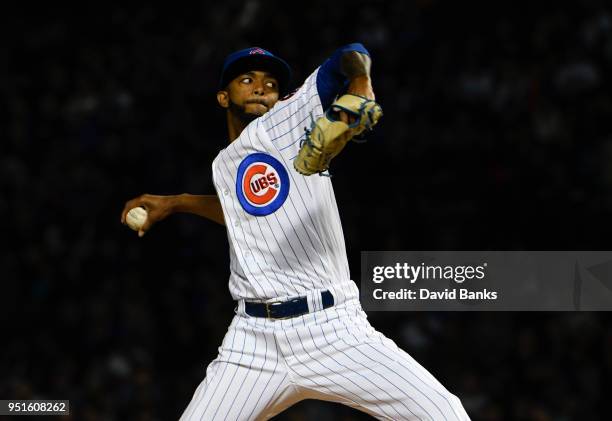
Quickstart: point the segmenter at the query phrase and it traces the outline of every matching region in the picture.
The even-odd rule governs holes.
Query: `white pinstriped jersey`
[[[229,285],[232,296],[237,301],[236,314],[220,347],[218,357],[207,366],[206,374],[181,417],[181,421],[225,420],[253,421],[267,420],[303,399],[322,399],[350,406],[382,420],[470,421],[459,399],[447,390],[408,354],[370,325],[359,303],[359,291],[350,277],[341,223],[330,177],[314,175],[306,177],[293,170],[293,160],[297,155],[305,128],[320,116],[346,82],[338,70],[345,51],[367,52],[364,46],[355,42],[338,50],[314,72],[292,96],[278,102],[270,111],[247,126],[237,139],[219,153],[213,163],[213,179],[224,213],[230,248],[231,272]],[[296,296],[306,296],[309,312],[285,319],[258,317],[247,313],[245,301],[279,301]],[[324,308],[321,290],[331,290],[335,305]]]
[[[214,184],[223,209],[230,247],[230,292],[235,300],[263,301],[302,295],[309,290],[330,289],[343,299],[358,298],[358,291],[350,276],[342,228],[331,180],[327,177],[316,175],[305,177],[294,170],[293,163],[304,135],[304,129],[324,114],[317,88],[317,69],[307,78],[302,86],[289,98],[278,101],[268,113],[250,123],[237,139],[220,152],[212,164]]]

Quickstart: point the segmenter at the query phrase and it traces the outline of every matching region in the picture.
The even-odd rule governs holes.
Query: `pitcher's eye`
[[[248,84],[252,82],[252,79],[250,77],[246,77],[242,79],[241,82],[242,83]]]
[[[270,88],[274,88],[278,85],[276,83],[272,81],[268,81],[267,83],[266,81],[266,86]]]

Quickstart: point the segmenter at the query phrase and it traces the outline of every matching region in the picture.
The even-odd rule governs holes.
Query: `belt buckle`
[[[273,317],[271,316],[270,311],[271,306],[275,304],[280,304],[283,302],[281,301],[274,301],[276,302],[265,303],[266,314],[268,319],[280,319],[282,318]],[[287,317],[282,317],[285,318]]]

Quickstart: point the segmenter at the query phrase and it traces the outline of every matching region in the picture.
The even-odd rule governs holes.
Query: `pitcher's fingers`
[[[124,224],[126,223],[126,218],[127,214],[132,207],[130,203],[132,202],[130,201],[128,201],[124,206],[124,207],[121,214],[121,223]]]
[[[148,216],[145,222],[139,230],[138,232],[138,236],[141,238],[149,231],[154,222],[153,221],[150,217],[151,216]]]
[[[125,225],[125,220],[127,212],[126,208],[128,207],[126,206],[125,205],[121,213],[120,222]]]
[[[349,124],[349,119],[348,114],[344,111],[340,111],[339,114],[340,120],[344,122],[345,123]]]
[[[356,115],[350,114],[344,111],[340,111],[339,116],[341,120],[342,121],[348,125],[350,125],[354,123],[357,119]]]
[[[147,214],[147,217],[144,223],[140,228],[138,233],[139,237],[143,237],[160,218],[159,210],[153,209],[155,210],[153,210]]]

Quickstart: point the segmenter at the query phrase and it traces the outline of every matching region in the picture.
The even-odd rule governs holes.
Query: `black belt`
[[[245,310],[248,315],[255,317],[262,317],[276,319],[282,319],[296,317],[308,313],[308,305],[306,297],[298,297],[287,301],[281,302],[263,303],[245,302]],[[334,296],[327,290],[321,292],[321,297],[324,310],[334,305]]]

